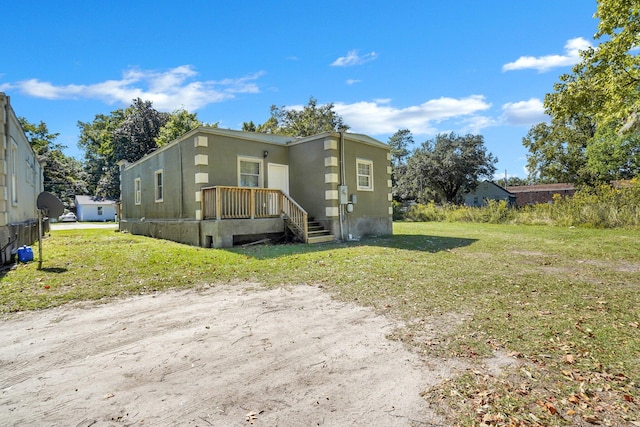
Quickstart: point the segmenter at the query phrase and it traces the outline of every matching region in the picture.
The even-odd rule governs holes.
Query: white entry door
[[[288,195],[289,191],[289,182],[288,165],[268,163],[268,187],[271,189],[277,189]],[[269,202],[269,213],[273,215],[278,215],[282,208],[279,204],[280,198],[274,194],[269,194],[270,199]]]
[[[273,189],[278,189],[287,195],[289,192],[289,180],[288,165],[269,163],[268,166],[268,188]]]

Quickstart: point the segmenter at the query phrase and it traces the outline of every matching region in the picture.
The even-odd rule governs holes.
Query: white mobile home
[[[9,97],[0,91],[0,258],[3,263],[9,260],[22,245],[30,245],[38,239],[38,220],[37,197],[43,190],[43,168],[22,129],[17,117],[10,104]]]

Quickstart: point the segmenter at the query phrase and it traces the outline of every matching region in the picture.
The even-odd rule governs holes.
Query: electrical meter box
[[[348,198],[348,190],[347,186],[341,185],[339,187],[338,185],[339,204],[343,205],[349,203]]]

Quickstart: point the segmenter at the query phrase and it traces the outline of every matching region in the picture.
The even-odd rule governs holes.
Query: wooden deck
[[[324,229],[320,230],[316,224],[311,223],[311,231],[308,213],[296,202],[291,197],[279,190],[271,189],[222,186],[202,188],[202,211],[204,220],[246,219],[248,220],[266,218],[282,218],[289,229],[304,243],[316,243],[336,240],[333,236]]]

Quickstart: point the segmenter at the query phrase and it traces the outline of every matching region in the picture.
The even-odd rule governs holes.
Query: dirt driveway
[[[427,386],[437,384],[451,374],[452,362],[421,359],[398,343],[385,338],[396,326],[389,320],[361,307],[334,301],[321,289],[309,286],[270,290],[239,284],[196,291],[168,292],[137,297],[101,305],[77,305],[8,316],[0,322],[0,425],[135,426],[189,425],[194,426],[306,426],[325,425],[434,426],[442,423],[419,394]]]

